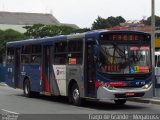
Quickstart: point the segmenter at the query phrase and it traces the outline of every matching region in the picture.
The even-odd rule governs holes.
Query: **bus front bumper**
[[[105,87],[99,87],[97,90],[97,99],[104,101],[105,100],[113,100],[120,99],[135,98],[139,97],[148,98],[153,97],[153,85],[151,84],[147,89],[145,88],[146,89],[142,88],[116,88],[113,90],[109,89]]]

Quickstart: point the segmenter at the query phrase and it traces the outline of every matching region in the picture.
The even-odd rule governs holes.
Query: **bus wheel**
[[[24,85],[23,90],[25,96],[28,97],[32,97],[34,94],[35,93],[31,91],[31,88],[29,79],[27,79],[24,81]]]
[[[26,97],[30,97],[31,96],[30,87],[30,83],[28,79],[27,78],[24,82],[24,87],[23,88],[24,94]]]
[[[120,99],[118,100],[114,100],[115,102],[115,104],[120,105],[124,105],[125,104],[127,100],[125,99]]]
[[[40,93],[39,92],[31,91],[30,87],[30,83],[29,79],[26,79],[24,82],[24,88],[23,86],[24,95],[27,97],[39,97]]]
[[[75,84],[72,86],[71,93],[71,98],[74,105],[79,106],[81,105],[81,101],[79,88],[77,84]]]

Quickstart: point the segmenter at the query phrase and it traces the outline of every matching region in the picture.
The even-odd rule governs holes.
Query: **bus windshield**
[[[117,44],[119,45],[113,44],[108,44],[110,45],[102,44],[100,48],[100,52],[98,62],[98,67],[100,72],[114,74],[133,74],[142,73],[146,73],[150,72],[151,68],[151,61],[150,48],[149,46],[141,45],[143,46],[133,45],[125,45]]]

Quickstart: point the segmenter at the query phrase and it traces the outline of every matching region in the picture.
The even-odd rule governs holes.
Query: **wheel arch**
[[[28,76],[25,76],[23,79],[23,89],[24,87],[25,80],[27,80],[28,79],[30,83],[30,80]]]
[[[75,84],[79,85],[78,84],[77,81],[75,79],[71,79],[69,82],[67,90],[68,97],[70,95],[72,86]]]

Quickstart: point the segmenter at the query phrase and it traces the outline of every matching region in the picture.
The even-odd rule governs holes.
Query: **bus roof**
[[[38,38],[34,39],[21,40],[17,41],[7,42],[6,46],[7,45],[9,47],[19,47],[23,45],[27,45],[38,44],[49,44],[53,42],[54,41],[58,41],[63,40],[67,37],[63,35],[59,36],[51,37]]]
[[[68,39],[77,38],[88,37],[92,37],[96,38],[100,35],[98,34],[105,33],[120,33],[118,32],[125,33],[131,33],[135,32],[138,33],[149,34],[141,31],[125,30],[106,30],[102,29],[102,30],[89,31],[89,32],[74,34],[66,35],[62,35],[51,37],[38,38],[34,39],[21,40],[17,41],[7,42],[7,47],[21,47],[23,45],[39,44],[52,44],[53,42],[60,41],[64,41]]]

